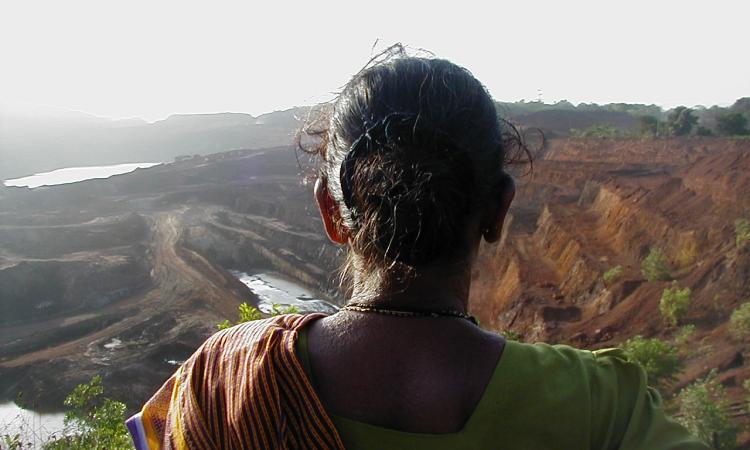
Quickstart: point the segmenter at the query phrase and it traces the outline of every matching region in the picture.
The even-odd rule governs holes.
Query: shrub
[[[738,427],[731,421],[728,409],[730,403],[724,388],[716,379],[715,372],[711,372],[706,378],[698,381],[684,388],[678,395],[679,411],[676,419],[693,434],[711,448],[716,450],[735,449]]]
[[[643,367],[648,377],[650,384],[662,387],[674,381],[676,375],[681,369],[682,363],[678,355],[677,348],[668,342],[663,341],[657,338],[648,339],[641,336],[636,336],[620,344],[629,361],[637,363]]]
[[[619,265],[611,268],[604,272],[603,276],[603,280],[604,284],[608,287],[615,283],[622,277],[623,273],[623,268]]]
[[[101,376],[96,376],[87,384],[78,385],[66,398],[64,404],[71,409],[65,415],[64,422],[65,428],[72,431],[43,445],[44,450],[73,449],[81,450],[98,449],[108,449],[115,450],[132,448],[132,442],[124,424],[126,408],[124,403],[101,397],[104,391],[101,382]]]
[[[238,306],[239,314],[239,320],[233,325],[229,320],[225,320],[217,325],[218,330],[222,330],[232,326],[251,321],[259,320],[263,319],[263,313],[258,309],[251,306],[245,302],[243,302]],[[289,305],[285,306],[280,304],[273,304],[271,311],[268,315],[275,316],[285,314],[299,313],[298,308],[293,305]]]
[[[729,330],[732,336],[740,340],[750,335],[750,302],[746,302],[741,305],[732,312],[729,323]]]
[[[676,346],[680,348],[685,348],[689,340],[695,332],[695,326],[691,324],[689,325],[685,325],[679,328],[675,336],[674,341]]]
[[[251,321],[260,320],[263,318],[261,311],[256,308],[251,306],[244,302],[238,306],[239,314],[239,319],[238,323],[242,323]]]
[[[286,314],[296,314],[300,312],[296,306],[292,305],[286,305],[286,306],[279,304],[274,303],[270,315],[275,316]]]
[[[735,221],[735,240],[737,248],[740,249],[744,248],[750,241],[750,222],[746,219],[739,219]]]
[[[671,280],[671,275],[668,263],[664,254],[660,248],[654,247],[650,249],[648,256],[643,261],[641,266],[644,277],[649,281],[666,281]]]
[[[522,334],[512,330],[508,329],[500,331],[502,332],[499,333],[508,340],[517,341],[521,342],[523,338]]]
[[[576,138],[613,138],[620,137],[624,134],[619,130],[607,124],[596,124],[584,129],[570,129],[570,136]]]
[[[227,319],[224,320],[224,321],[217,324],[217,329],[219,330],[223,330],[229,328],[234,325]]]
[[[690,306],[692,293],[690,288],[684,288],[680,289],[674,281],[672,286],[663,290],[659,306],[662,316],[669,325],[676,326],[688,311]]]

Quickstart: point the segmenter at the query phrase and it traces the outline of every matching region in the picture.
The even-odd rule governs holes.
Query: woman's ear
[[[318,177],[315,184],[314,191],[315,198],[321,215],[326,233],[331,241],[337,244],[346,244],[348,241],[348,229],[340,225],[341,223],[341,216],[339,206],[328,190],[327,180],[323,177]]]
[[[502,235],[503,224],[515,195],[515,183],[512,177],[508,174],[503,172],[501,177],[493,188],[490,199],[490,204],[483,222],[482,233],[484,238],[489,244],[498,241]]]

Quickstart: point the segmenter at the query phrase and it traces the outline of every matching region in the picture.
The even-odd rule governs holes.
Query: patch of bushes
[[[106,449],[113,450],[132,449],[132,441],[124,423],[125,419],[126,407],[124,403],[103,397],[103,389],[100,376],[96,376],[87,384],[78,385],[66,398],[64,404],[71,409],[65,414],[64,422],[66,430],[73,430],[65,433],[60,437],[54,438],[42,446],[43,450],[59,450],[70,449],[83,450]]]
[[[669,265],[665,256],[661,249],[657,247],[652,247],[641,265],[642,272],[645,278],[649,281],[668,281],[672,279]]]
[[[744,248],[750,241],[750,222],[746,219],[739,219],[735,221],[735,240],[737,248],[740,249]]]
[[[222,322],[217,324],[218,330],[223,330],[232,326],[251,321],[260,320],[264,318],[262,312],[258,309],[249,305],[245,301],[238,306],[239,314],[239,318],[237,322],[233,324],[233,323],[226,319]],[[274,316],[285,314],[292,314],[299,313],[299,309],[292,305],[284,306],[280,304],[273,304],[272,309],[269,315]]]
[[[574,138],[614,138],[626,136],[626,133],[624,133],[618,129],[607,124],[598,124],[582,129],[570,129],[570,136]]]
[[[608,287],[618,281],[622,277],[623,273],[623,268],[619,265],[611,268],[604,272],[603,276],[602,276],[604,284]]]
[[[717,381],[715,372],[711,372],[706,378],[697,381],[686,387],[678,394],[677,398],[679,405],[677,420],[693,434],[711,448],[715,450],[729,450],[735,448],[737,439],[738,429],[731,419],[728,410],[730,403],[724,387]]]
[[[676,346],[682,349],[686,347],[688,342],[695,332],[695,326],[691,324],[680,327],[675,335],[674,340]]]
[[[691,289],[687,287],[682,289],[677,286],[676,282],[672,282],[672,286],[663,290],[659,305],[659,308],[663,318],[669,325],[676,326],[679,322],[687,313],[690,306],[692,293]]]
[[[674,381],[676,374],[682,369],[682,363],[676,347],[670,343],[657,338],[644,338],[641,336],[635,336],[621,344],[621,347],[629,361],[637,363],[643,367],[647,375],[650,384],[657,387],[664,387]]]
[[[750,302],[746,302],[735,309],[730,316],[729,327],[730,334],[736,339],[741,340],[750,335]]]
[[[508,340],[522,342],[523,337],[522,334],[512,330],[508,329],[500,331],[502,332],[499,333]]]

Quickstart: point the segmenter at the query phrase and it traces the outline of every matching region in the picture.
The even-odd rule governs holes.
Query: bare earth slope
[[[317,232],[320,220],[309,211],[310,197],[299,181],[298,168],[291,148],[278,148],[265,151],[241,151],[204,157],[103,180],[94,180],[63,186],[33,189],[7,188],[0,192],[0,395],[39,407],[59,407],[66,393],[95,374],[102,374],[109,393],[135,407],[144,401],[211,332],[219,321],[236,318],[239,302],[257,303],[251,291],[226,270],[262,270],[278,271],[318,291],[330,291],[329,273],[335,264],[336,252]]]
[[[741,388],[742,381],[750,376],[750,367],[745,363],[747,343],[730,339],[726,326],[733,308],[750,300],[750,246],[738,250],[735,241],[734,221],[740,218],[750,218],[750,140],[689,139],[677,140],[627,140],[591,139],[553,141],[534,167],[534,176],[519,183],[519,195],[501,246],[482,248],[470,307],[486,327],[520,333],[526,341],[551,341],[589,348],[611,347],[637,334],[673,339],[677,330],[664,324],[658,305],[663,289],[670,286],[670,282],[647,282],[641,272],[641,263],[651,247],[659,247],[667,254],[677,286],[692,288],[692,305],[681,325],[692,324],[697,328],[688,343],[687,365],[674,386],[675,390],[718,367],[720,379],[729,389],[737,409],[744,405],[746,395]],[[603,284],[602,273],[616,265],[623,267],[623,276],[608,288]]]

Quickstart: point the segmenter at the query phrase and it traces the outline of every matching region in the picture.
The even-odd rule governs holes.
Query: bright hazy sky
[[[0,0],[0,100],[62,107],[114,118],[139,117],[154,121],[174,113],[245,112],[256,114],[325,100],[368,60],[375,40],[380,39],[378,49],[395,42],[424,48],[469,68],[499,100],[536,99],[540,88],[544,101],[657,103],[664,106],[730,104],[738,97],[750,96],[750,59],[747,55],[747,21],[750,16],[750,2],[743,0],[662,0],[440,1],[378,0],[366,2],[251,0],[237,1],[66,1]]]

